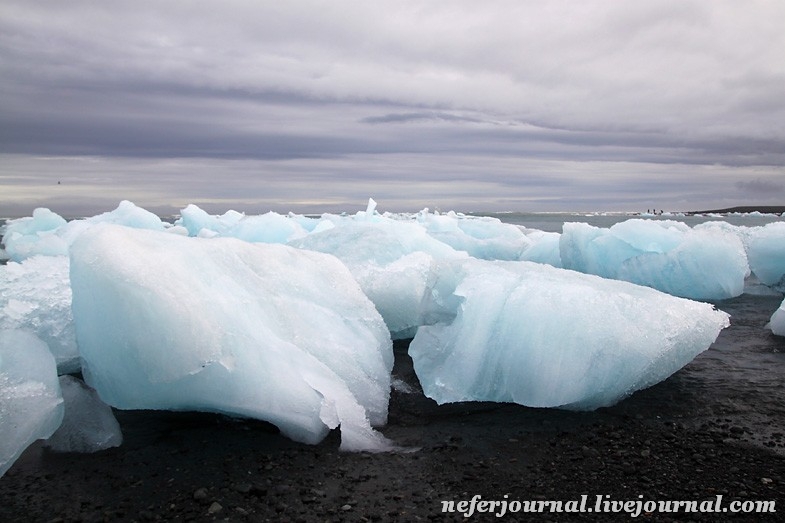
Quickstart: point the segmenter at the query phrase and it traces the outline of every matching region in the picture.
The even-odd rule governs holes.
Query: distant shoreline
[[[695,211],[689,211],[685,213],[690,215],[701,214],[717,214],[740,213],[747,213],[758,212],[764,214],[777,214],[782,215],[785,211],[785,206],[739,206],[735,207],[722,209]]]

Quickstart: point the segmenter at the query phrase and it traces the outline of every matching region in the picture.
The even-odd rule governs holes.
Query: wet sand
[[[591,507],[598,495],[623,500],[713,500],[721,494],[726,508],[732,500],[776,501],[777,515],[659,514],[640,516],[649,521],[778,521],[785,512],[785,460],[780,453],[750,444],[745,437],[750,431],[733,420],[711,419],[696,427],[659,415],[646,398],[669,390],[667,381],[609,408],[590,413],[576,413],[485,403],[438,405],[421,394],[405,344],[397,342],[394,376],[413,386],[414,392],[392,392],[389,421],[383,432],[400,445],[420,448],[416,452],[375,454],[339,452],[337,431],[317,446],[297,444],[281,436],[270,424],[209,414],[132,411],[116,412],[126,439],[121,447],[90,455],[58,454],[34,444],[0,481],[0,521],[424,521],[467,521],[461,514],[443,514],[441,500],[466,500],[477,494],[488,500],[555,500],[570,501],[587,494]],[[627,514],[518,514],[497,519],[487,514],[475,515],[473,520],[562,521],[631,520]],[[770,446],[785,447],[785,439],[775,433]]]

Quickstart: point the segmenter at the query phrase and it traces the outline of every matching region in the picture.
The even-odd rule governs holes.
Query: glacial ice
[[[372,221],[369,214],[368,220],[342,219],[334,217],[330,227],[323,227],[302,238],[288,243],[298,248],[332,254],[344,263],[382,316],[394,339],[411,337],[415,329],[423,323],[420,305],[425,294],[432,263],[436,260],[467,257],[465,253],[459,253],[449,246],[428,235],[424,229],[416,224],[377,216]]]
[[[20,262],[10,262],[4,266],[0,266],[0,329],[23,329],[31,332],[47,344],[54,356],[60,374],[75,372],[79,370],[80,364],[71,310],[71,293],[68,257],[35,255]]]
[[[524,251],[532,245],[532,241],[525,235],[520,228],[510,224],[506,224],[495,218],[487,217],[468,217],[452,212],[441,214],[430,213],[426,210],[417,214],[417,222],[425,228],[429,235],[459,251],[463,251],[476,258],[495,260],[516,260],[520,259]]]
[[[84,377],[108,403],[116,407],[214,411],[269,420],[295,440],[314,443],[340,425],[343,449],[384,449],[392,445],[371,428],[385,423],[392,361],[390,338],[416,337],[412,344],[420,380],[439,401],[485,399],[581,409],[610,404],[669,375],[710,344],[727,320],[710,306],[676,298],[628,282],[695,299],[716,300],[752,291],[746,283],[762,281],[755,292],[785,291],[785,222],[750,228],[712,221],[691,228],[677,220],[627,220],[605,230],[580,223],[565,224],[562,234],[527,229],[496,220],[451,213],[380,214],[373,199],[362,212],[315,217],[269,213],[252,217],[232,210],[215,216],[189,204],[173,226],[128,201],[106,214],[68,222],[46,209],[37,209],[31,217],[7,222],[2,241],[12,261],[0,267],[0,329],[23,329],[43,340],[53,353],[60,373],[78,371],[82,351]],[[782,305],[768,324],[775,334],[785,335],[785,315]],[[546,266],[570,268],[610,280]]]
[[[19,261],[37,254],[48,255],[62,255],[67,253],[67,245],[61,237],[55,233],[67,223],[65,219],[46,208],[36,208],[32,216],[8,221],[4,226],[3,241],[8,259]]]
[[[778,288],[785,292],[785,222],[776,222],[754,229],[749,236],[748,254],[750,269],[758,278],[761,282],[769,286]]]
[[[247,216],[235,211],[229,211],[221,216],[210,215],[195,205],[191,204],[181,211],[181,217],[174,223],[186,228],[190,236],[212,237],[219,236],[233,237],[250,242],[269,243],[285,243],[290,240],[306,235],[307,231],[298,221],[286,216],[271,212],[257,216]]]
[[[519,259],[522,261],[530,261],[550,265],[557,268],[563,268],[560,252],[560,242],[561,234],[557,233],[545,232],[537,230],[527,230],[526,235],[531,242],[531,244],[521,255]]]
[[[785,299],[783,301],[777,310],[773,314],[767,327],[770,328],[775,335],[785,336]]]
[[[158,216],[127,201],[122,201],[115,210],[85,219],[66,222],[65,219],[45,208],[35,209],[32,217],[28,217],[10,220],[4,226],[3,244],[10,259],[18,262],[36,255],[55,256],[59,255],[67,256],[69,247],[82,232],[99,223],[109,223],[144,229],[163,230],[167,227]]]
[[[621,222],[607,229],[598,228],[584,223],[565,223],[560,240],[560,253],[563,267],[569,269],[606,278],[622,280],[654,288],[673,295],[698,300],[721,300],[741,295],[744,290],[744,282],[750,271],[744,246],[738,235],[715,228],[691,229],[683,223],[671,221],[653,221],[637,219]]]
[[[63,419],[63,401],[58,380],[54,358],[44,342],[24,330],[0,330],[0,476],[4,475],[26,448],[36,440],[51,437]]]
[[[123,409],[205,410],[262,419],[277,425],[284,434],[297,441],[315,443],[340,424],[343,450],[383,450],[391,444],[370,427],[386,423],[392,364],[392,342],[382,319],[341,262],[329,255],[278,245],[252,244],[229,238],[190,238],[157,232],[106,225],[86,230],[71,247],[71,282],[73,294],[73,312],[85,380],[108,404]]]
[[[123,441],[121,429],[110,407],[102,401],[95,391],[78,378],[68,375],[60,376],[59,381],[64,403],[64,416],[61,424],[52,436],[46,440],[45,445],[53,450],[60,452],[68,452],[91,453],[119,446]]]
[[[649,288],[526,262],[494,262],[468,260],[461,262],[447,262],[436,269],[429,309],[440,312],[444,321],[419,328],[409,350],[425,394],[438,402],[481,401],[513,402],[534,407],[558,407],[587,410],[610,405],[634,392],[663,380],[708,348],[723,327],[728,326],[728,315],[707,304],[674,297]]]

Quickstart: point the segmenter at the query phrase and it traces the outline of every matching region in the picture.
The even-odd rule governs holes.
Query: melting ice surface
[[[10,262],[0,269],[0,329],[21,329],[29,331],[45,342],[55,357],[59,374],[79,371],[79,357],[71,311],[71,293],[68,258],[60,255],[52,256],[38,255],[24,260],[20,263]]]
[[[712,343],[728,318],[709,306],[661,293],[715,300],[743,293],[747,274],[770,293],[785,287],[785,224],[740,228],[721,222],[690,227],[675,221],[627,220],[607,229],[566,223],[561,234],[527,229],[489,218],[476,218],[455,213],[378,214],[372,200],[365,211],[350,215],[299,216],[270,213],[251,217],[232,210],[216,217],[190,204],[173,225],[126,201],[110,213],[68,222],[45,208],[5,225],[3,243],[11,262],[0,267],[0,328],[25,330],[41,339],[55,356],[60,374],[74,371],[82,360],[84,376],[106,402],[116,407],[207,410],[267,419],[295,440],[313,443],[340,425],[343,449],[389,449],[391,444],[371,428],[386,422],[392,360],[390,337],[415,337],[411,349],[424,390],[438,401],[491,400],[585,409],[606,405],[668,376]],[[21,348],[41,345],[39,340],[6,344],[20,359],[35,357]],[[785,315],[780,307],[769,325],[775,333],[785,335]],[[653,287],[649,288],[557,268],[561,266]],[[24,448],[30,438],[13,435],[13,448]]]
[[[392,364],[392,344],[384,322],[343,264],[332,256],[280,245],[257,245],[230,238],[191,238],[112,225],[96,226],[82,234],[71,247],[71,277],[74,317],[85,379],[108,404],[125,409],[163,409],[214,411],[268,420],[296,441],[315,443],[324,438],[329,430],[341,426],[342,448],[349,450],[383,450],[389,443],[370,427],[386,423]]]
[[[6,472],[26,447],[38,439],[50,437],[59,426],[63,418],[63,401],[57,375],[54,358],[44,342],[27,332],[19,330],[0,330],[0,477]]]
[[[433,308],[444,307],[447,312],[455,310],[455,318],[420,328],[410,346],[410,353],[425,394],[440,403],[476,400],[510,402],[536,407],[559,407],[590,410],[613,404],[633,392],[662,381],[710,346],[722,328],[729,326],[728,315],[707,304],[681,299],[644,287],[526,262],[484,262],[469,260],[437,268]]]
[[[737,235],[716,227],[690,228],[681,222],[634,219],[618,223],[607,229],[597,228],[584,223],[565,223],[560,240],[560,255],[564,267],[582,272],[644,285],[676,296],[704,300],[716,300],[738,296],[743,293],[745,280],[750,271],[743,243]]]

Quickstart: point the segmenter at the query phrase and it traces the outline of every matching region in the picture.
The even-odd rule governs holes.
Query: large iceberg
[[[84,232],[71,247],[71,273],[73,312],[85,380],[110,405],[124,409],[156,409],[213,411],[268,420],[297,442],[317,443],[333,428],[340,426],[343,450],[383,450],[391,444],[370,426],[386,423],[393,358],[391,341],[384,322],[342,263],[333,256],[279,245],[252,244],[229,238],[201,239],[104,224]]]
[[[563,267],[608,278],[622,280],[654,288],[673,295],[698,300],[722,300],[743,294],[745,278],[750,274],[744,245],[737,235],[718,228],[691,229],[683,223],[668,220],[654,221],[635,219],[618,223],[606,230],[583,223],[565,223],[560,241],[560,254]]]
[[[428,307],[441,322],[420,328],[408,349],[425,394],[440,403],[479,400],[517,403],[535,407],[560,407],[574,409],[592,409],[613,404],[632,393],[665,379],[710,346],[722,329],[729,325],[728,315],[707,304],[674,297],[649,288],[527,262],[489,262],[471,260],[462,262],[447,262],[435,270]]]
[[[0,477],[6,472],[26,448],[36,440],[50,437],[62,422],[63,416],[63,401],[56,371],[55,361],[46,344],[30,333],[20,330],[0,330]]]

